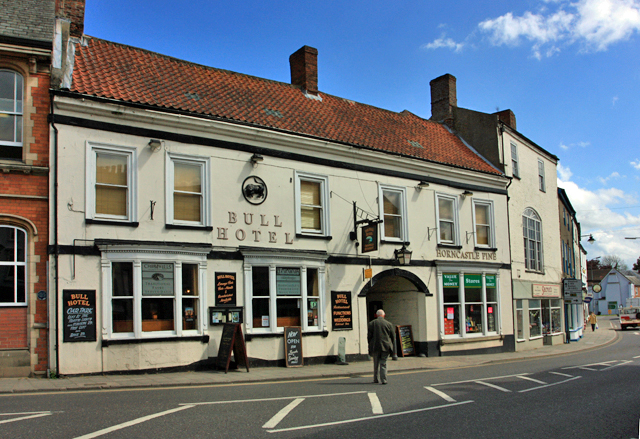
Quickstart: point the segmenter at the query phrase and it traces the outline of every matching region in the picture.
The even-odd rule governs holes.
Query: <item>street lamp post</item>
[[[596,241],[593,236],[592,234],[587,234],[583,235],[580,235],[580,239],[581,239],[588,236],[590,238],[586,241],[591,244],[592,244]]]

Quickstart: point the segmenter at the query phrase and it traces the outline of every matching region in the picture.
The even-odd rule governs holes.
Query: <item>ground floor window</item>
[[[562,332],[561,307],[561,299],[541,299],[542,313],[543,334],[548,335],[557,334]]]
[[[324,265],[315,261],[302,261],[298,264],[285,263],[276,259],[269,265],[265,259],[257,260],[250,259],[245,262],[245,287],[251,316],[246,320],[251,326],[248,330],[255,333],[266,332],[282,332],[285,326],[300,326],[305,331],[320,331],[323,327],[323,317],[321,312],[324,294]]]
[[[538,300],[529,300],[529,335],[530,339],[540,337],[542,336],[542,330],[541,307],[541,300],[537,299]]]
[[[497,276],[493,274],[451,273],[442,273],[442,282],[443,330],[445,336],[451,336],[484,335],[497,332],[499,303],[498,297]]]
[[[523,300],[516,300],[516,335],[518,340],[525,340],[524,331],[524,323],[523,304]]]
[[[103,292],[105,296],[104,307],[107,313],[107,319],[110,323],[110,333],[115,336],[136,337],[167,335],[195,334],[202,331],[202,319],[205,314],[202,299],[205,295],[203,288],[206,271],[206,262],[191,260],[170,261],[146,258],[142,254],[140,259],[124,260],[108,260],[103,263]]]
[[[0,225],[0,306],[26,306],[27,302],[26,297],[27,284],[26,277],[27,260],[26,256],[27,252],[27,235],[25,231],[16,227]]]

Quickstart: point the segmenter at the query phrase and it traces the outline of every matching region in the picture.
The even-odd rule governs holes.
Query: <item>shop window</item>
[[[499,302],[498,298],[497,279],[496,275],[443,273],[442,277],[443,281],[442,293],[444,336],[484,335],[498,332],[498,306]]]
[[[135,209],[137,165],[135,148],[120,147],[94,144],[89,143],[87,149],[87,193],[86,214],[88,219],[95,219],[134,222],[136,215]]]
[[[209,203],[209,177],[210,159],[169,153],[167,166],[167,223],[173,225],[196,226],[210,226]]]
[[[537,338],[542,336],[542,329],[541,306],[541,300],[529,300],[529,339]]]
[[[380,185],[379,190],[379,199],[380,215],[383,220],[383,236],[385,240],[392,241],[398,241],[402,242],[406,241],[408,236],[406,196],[406,189],[402,188]]]
[[[7,226],[0,226],[0,306],[26,306],[26,290],[27,286],[26,277],[27,257],[26,259],[27,239],[26,231],[15,227]]]
[[[517,340],[525,340],[524,331],[524,321],[523,300],[516,300],[516,332]]]
[[[171,262],[143,260],[135,261],[111,261],[110,275],[106,281],[111,284],[110,312],[111,316],[111,331],[112,335],[133,336],[152,336],[159,333],[166,334],[183,334],[190,331],[197,334],[201,329],[201,310],[199,281],[200,265],[196,263]]]
[[[558,299],[541,299],[542,313],[543,334],[548,335],[557,334],[562,332],[561,307],[561,301]]]
[[[250,331],[254,333],[269,332],[280,333],[287,326],[300,326],[305,331],[319,331],[322,327],[322,296],[321,292],[323,283],[321,278],[323,271],[319,267],[270,265],[268,266],[252,265],[250,269],[251,275],[250,281],[251,319],[251,326]]]
[[[512,176],[518,178],[520,177],[518,161],[518,155],[517,146],[515,143],[511,143],[511,150],[512,172]]]
[[[494,242],[493,225],[493,204],[489,201],[473,200],[474,210],[474,216],[473,216],[475,227],[475,245],[478,247],[486,247],[490,248],[495,246]]]
[[[528,270],[542,272],[543,268],[542,259],[542,240],[541,223],[540,218],[536,212],[531,208],[527,208],[523,215],[523,232],[525,256],[525,265]]]
[[[453,197],[443,195],[437,195],[437,216],[439,233],[438,234],[438,242],[442,244],[447,244],[454,245],[458,243],[457,199]]]
[[[296,184],[295,188],[296,208],[296,233],[303,234],[323,236],[330,236],[330,231],[329,196],[328,181],[328,177],[296,172]]]
[[[13,71],[7,70],[0,70],[0,159],[5,159],[22,160],[23,134],[23,77],[19,74]]]

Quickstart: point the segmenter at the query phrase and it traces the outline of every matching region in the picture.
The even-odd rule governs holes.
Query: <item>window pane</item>
[[[0,261],[5,262],[11,262],[15,261],[15,245],[16,229],[9,227],[0,227]]]
[[[465,302],[482,302],[482,292],[481,288],[477,288],[465,287]]]
[[[201,193],[201,166],[197,165],[192,165],[178,162],[174,162],[174,190],[179,191],[197,193]]]
[[[143,298],[141,303],[142,313],[142,331],[148,332],[153,331],[163,331],[174,330],[174,298]]]
[[[486,298],[487,302],[497,302],[497,297],[496,288],[491,288],[487,287],[486,290]]]
[[[270,327],[269,310],[269,298],[254,298],[252,302],[253,328]]]
[[[529,313],[530,337],[536,337],[542,335],[541,327],[540,313],[540,309],[530,310]]]
[[[278,298],[276,303],[277,305],[277,327],[294,326],[300,326],[300,299],[294,298]]]
[[[127,188],[114,187],[110,186],[102,186],[96,185],[96,213],[103,214],[121,216],[127,216]]]
[[[318,270],[314,268],[307,268],[307,296],[319,296],[318,274]]]
[[[460,319],[460,309],[459,305],[448,305],[444,304],[444,319],[445,335],[449,335],[460,334],[460,327],[459,323]]]
[[[320,206],[321,202],[320,201],[320,183],[316,182],[306,181],[302,180],[300,183],[301,197],[301,203],[304,205]]]
[[[401,238],[401,218],[399,217],[390,216],[384,215],[384,229],[385,237]]]
[[[20,85],[19,89],[21,90],[21,77],[10,71],[0,71],[0,111],[5,112],[15,112],[15,104],[16,78],[20,78]]]
[[[201,197],[199,194],[193,195],[195,194],[174,193],[174,220],[201,222]]]
[[[197,296],[199,295],[198,286],[198,264],[182,264],[182,292],[183,296],[182,303],[182,308],[183,330],[191,330],[198,329],[198,300]]]
[[[383,195],[384,203],[383,208],[385,214],[400,215],[401,211],[400,205],[401,201],[401,195],[399,192],[395,192],[383,191]]]
[[[133,299],[112,299],[112,310],[113,332],[116,333],[122,333],[133,332]]]
[[[133,264],[128,262],[112,262],[112,296],[117,297],[133,297]]]
[[[443,288],[443,299],[444,303],[457,303],[460,301],[458,296],[459,292],[458,288]]]
[[[520,339],[524,339],[524,327],[523,314],[523,310],[519,309],[518,309],[516,313],[517,338]]]
[[[182,306],[183,330],[191,330],[198,329],[198,298],[188,298],[186,297],[182,299]]]
[[[15,298],[15,272],[16,266],[5,266],[0,266],[0,303],[15,303],[16,299]]]
[[[488,223],[488,206],[475,204],[475,211],[476,223],[479,224],[487,225]]]
[[[440,233],[440,240],[442,241],[453,242],[453,223],[440,221],[439,225]]]
[[[16,117],[12,115],[2,114],[0,118],[0,141],[12,142],[16,142],[15,135],[15,129]]]
[[[466,317],[465,327],[467,333],[481,333],[483,330],[483,305],[474,304],[472,305],[465,305]]]
[[[551,309],[551,329],[553,333],[556,333],[561,332],[561,318],[560,309]]]
[[[304,229],[321,230],[321,209],[319,208],[301,206],[301,227]]]
[[[23,264],[16,267],[16,302],[21,303],[26,303],[26,268]]]
[[[198,264],[182,264],[182,295],[198,296]]]
[[[477,244],[482,245],[489,245],[489,227],[485,226],[476,226],[476,234]]]
[[[18,142],[22,142],[22,116],[16,116],[15,119],[15,141]]]
[[[497,303],[487,303],[487,331],[490,332],[496,332],[497,307]]]
[[[453,201],[448,199],[438,198],[439,208],[439,218],[446,220],[453,221],[454,218],[453,213]]]
[[[269,296],[269,267],[252,267],[253,292],[253,296]],[[254,312],[254,319],[256,315]]]
[[[106,184],[123,186],[127,186],[127,167],[128,161],[127,156],[110,154],[99,152],[96,155],[96,182],[100,184]]]

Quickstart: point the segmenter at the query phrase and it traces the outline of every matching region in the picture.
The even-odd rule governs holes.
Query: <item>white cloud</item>
[[[567,145],[567,144],[562,143],[558,146],[564,150],[568,150],[573,147],[577,146],[583,148],[585,148],[591,145],[591,142],[581,141],[582,142],[571,143]]]
[[[631,161],[630,164],[636,169],[640,170],[640,159],[636,159],[635,161]]]
[[[557,168],[558,177],[560,181],[569,181],[573,174],[572,173],[568,167],[564,167],[561,163],[558,163]]]
[[[598,180],[604,185],[606,185],[610,180],[615,179],[626,178],[626,176],[621,176],[618,172],[614,172],[609,175],[610,176],[604,177],[598,177]]]
[[[450,38],[445,38],[443,35],[441,38],[437,39],[430,43],[421,46],[426,49],[430,49],[447,48],[452,49],[456,52],[460,52],[463,49],[464,45],[463,43],[457,43]]]
[[[612,99],[612,107],[614,107],[619,99],[619,97],[618,96],[614,96]]]
[[[527,11],[521,16],[515,16],[510,12],[497,18],[484,20],[478,26],[481,31],[487,33],[491,42],[496,45],[518,45],[525,41],[532,43],[532,52],[534,57],[539,59],[552,56],[560,51],[560,47],[578,43],[585,49],[599,51],[605,50],[612,44],[629,39],[635,33],[640,32],[640,0],[579,0],[575,2],[564,0],[551,5],[549,1],[538,13]],[[555,11],[550,11],[548,6],[555,7]]]

